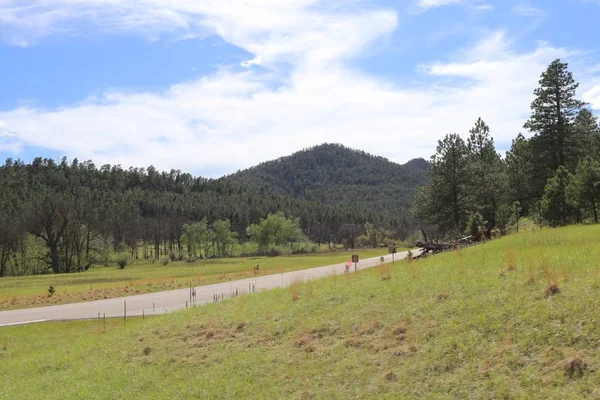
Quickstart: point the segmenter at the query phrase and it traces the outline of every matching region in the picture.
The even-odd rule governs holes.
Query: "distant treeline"
[[[597,119],[584,102],[575,98],[578,87],[566,63],[556,59],[542,75],[531,106],[531,115],[524,128],[533,134],[529,139],[519,133],[504,158],[497,153],[488,125],[479,118],[466,142],[457,134],[450,134],[438,142],[436,154],[431,157],[430,184],[419,191],[414,204],[414,212],[420,219],[437,225],[446,233],[456,235],[475,232],[481,226],[497,227],[503,234],[510,224],[517,224],[522,216],[529,216],[540,225],[558,226],[589,221],[598,222],[598,208],[600,204],[600,130]]]
[[[9,159],[0,168],[0,276],[53,272],[60,273],[79,271],[91,265],[105,263],[109,253],[128,252],[132,257],[157,258],[167,255],[193,253],[181,240],[190,240],[190,235],[183,235],[185,224],[201,223],[220,236],[211,236],[211,250],[200,254],[215,256],[226,256],[232,240],[244,243],[254,235],[261,250],[267,252],[264,240],[260,242],[257,228],[267,216],[281,212],[301,230],[292,240],[305,239],[318,244],[342,243],[351,248],[366,230],[386,232],[387,237],[394,236],[393,228],[375,213],[354,208],[295,198],[285,194],[273,194],[262,188],[223,179],[216,180],[200,178],[179,171],[159,172],[154,167],[124,169],[119,166],[105,165],[99,168],[90,161],[82,163],[75,159],[70,163],[65,159],[58,163],[50,159],[35,158],[30,164]]]

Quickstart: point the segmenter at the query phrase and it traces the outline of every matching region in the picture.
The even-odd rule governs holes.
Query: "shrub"
[[[282,254],[280,250],[274,247],[271,247],[267,253],[267,256],[272,257],[280,256]]]
[[[476,235],[480,228],[484,226],[485,222],[483,216],[478,212],[473,213],[475,214],[471,214],[469,219],[465,233],[473,236]]]
[[[55,287],[52,285],[51,284],[48,288],[48,296],[51,297],[54,295],[55,291]]]
[[[124,269],[127,265],[129,260],[128,259],[127,257],[121,256],[117,261],[117,263],[120,268],[120,269]]]
[[[162,262],[163,267],[164,266],[167,266],[169,264],[169,260],[171,259],[168,258],[164,258]]]
[[[177,256],[173,251],[172,253],[171,251],[170,256],[171,261],[175,261],[177,260]]]

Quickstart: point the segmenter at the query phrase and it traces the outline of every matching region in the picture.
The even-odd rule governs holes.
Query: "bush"
[[[169,258],[164,258],[162,262],[162,264],[163,266],[167,266],[169,263]]]
[[[281,255],[282,254],[281,250],[280,250],[275,247],[271,247],[267,253],[266,255],[270,257],[276,257]]]
[[[55,287],[52,285],[51,284],[48,288],[48,296],[51,297],[54,295],[55,291]]]
[[[478,212],[474,212],[476,213],[471,214],[469,219],[465,233],[472,236],[476,235],[480,228],[484,226],[485,222],[483,216]]]
[[[117,263],[120,268],[120,269],[124,269],[127,265],[129,260],[125,257],[120,257],[117,261]]]
[[[173,251],[172,253],[171,251],[170,256],[171,261],[175,261],[177,260],[177,256]]]

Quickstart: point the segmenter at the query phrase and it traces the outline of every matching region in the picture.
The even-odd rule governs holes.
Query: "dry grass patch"
[[[391,275],[391,268],[389,264],[382,264],[379,268],[379,273],[382,280],[385,281],[390,280],[392,276]]]
[[[440,291],[436,296],[436,300],[439,302],[443,301],[449,298],[450,294],[444,291]]]
[[[565,374],[569,379],[573,379],[582,378],[585,372],[588,367],[586,363],[581,358],[575,357],[565,362]]]
[[[511,249],[507,248],[506,247],[503,251],[503,255],[505,267],[507,271],[511,271],[515,270],[517,266],[516,257],[515,251]]]
[[[290,286],[290,291],[292,296],[292,300],[295,301],[299,300],[301,297],[299,288],[301,284],[295,283]]]

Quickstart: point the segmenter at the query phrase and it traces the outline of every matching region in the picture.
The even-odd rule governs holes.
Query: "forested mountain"
[[[426,172],[429,166],[428,162],[422,159],[415,159],[404,165],[393,163],[385,158],[371,155],[363,151],[354,150],[338,144],[323,144],[276,160],[263,163],[229,176],[224,179],[255,187],[259,187],[269,192],[326,204],[343,205],[371,216],[371,220],[387,220],[393,223],[406,225],[406,233],[410,234],[415,225],[408,211],[416,188],[427,182]]]
[[[254,240],[263,251],[272,251],[269,245],[308,239],[318,244],[340,243],[353,248],[358,241],[364,245],[378,246],[393,238],[403,239],[415,229],[406,209],[416,185],[423,182],[426,162],[416,161],[416,165],[403,167],[383,159],[335,145],[325,145],[221,179],[206,179],[178,171],[160,172],[153,167],[124,169],[120,166],[105,165],[98,167],[90,161],[85,162],[36,158],[31,164],[9,159],[0,168],[0,276],[52,272],[58,273],[78,271],[90,265],[106,263],[108,253],[128,252],[132,257],[156,258],[167,256],[198,253],[192,246],[204,249],[198,254],[206,256],[225,256],[234,243]],[[271,221],[278,221],[282,231],[274,232]]]

